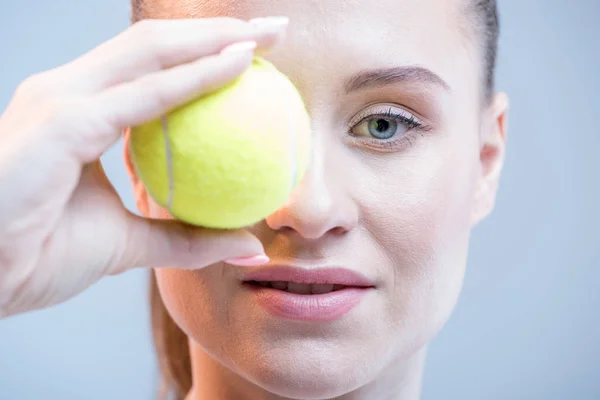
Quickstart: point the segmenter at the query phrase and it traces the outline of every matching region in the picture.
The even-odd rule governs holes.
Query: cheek
[[[184,333],[196,342],[201,344],[204,349],[218,358],[222,358],[223,354],[222,347],[223,340],[227,340],[227,334],[232,331],[228,328],[229,320],[226,306],[227,298],[230,294],[229,288],[221,285],[223,270],[222,265],[218,264],[196,271],[189,271],[160,268],[155,269],[157,283],[163,303],[171,317]],[[150,199],[149,204],[149,214],[150,218],[173,219],[169,212]]]
[[[361,204],[365,225],[390,264],[394,275],[389,286],[390,312],[396,324],[411,325],[417,328],[410,330],[416,335],[424,335],[417,340],[427,340],[447,319],[455,303],[461,288],[464,273],[470,228],[470,220],[477,162],[476,141],[451,141],[452,134],[444,137],[430,137],[402,153],[372,157],[365,165],[363,175],[370,174],[375,179],[365,180],[369,185],[363,187],[356,197]]]
[[[213,307],[211,303],[210,286],[203,275],[194,272],[159,268],[156,271],[157,282],[163,302],[169,313],[178,325],[183,329],[186,334],[202,332],[204,330],[210,331],[213,313],[210,312]]]
[[[222,269],[218,264],[199,271],[186,271],[167,269],[156,269],[156,278],[162,300],[170,316],[185,334],[215,358],[228,365],[230,360],[229,353],[234,348],[223,348],[223,343],[233,343],[235,334],[235,322],[230,317],[227,296],[231,296],[227,287],[219,284]]]
[[[476,164],[462,150],[446,149],[443,153],[432,150],[409,156],[400,155],[395,158],[381,159],[369,164],[370,173],[376,176],[368,185],[364,185],[357,196],[364,214],[366,223],[376,239],[394,254],[397,262],[399,255],[404,260],[439,257],[459,244],[464,243],[469,231],[470,214],[473,205],[474,177],[472,171]]]

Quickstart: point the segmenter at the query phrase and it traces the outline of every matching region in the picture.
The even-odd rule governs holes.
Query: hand
[[[252,62],[254,42],[259,51],[265,51],[279,42],[285,29],[285,20],[273,19],[252,23],[226,18],[179,20],[146,20],[134,25],[116,37],[68,64],[30,77],[19,86],[0,120],[0,282],[0,317],[50,306],[62,302],[79,293],[105,275],[120,273],[135,267],[201,268],[226,259],[264,255],[263,247],[256,237],[244,230],[219,231],[197,228],[174,221],[145,219],[126,210],[102,169],[99,158],[121,135],[124,129],[151,120],[205,92],[221,87],[243,72]]]

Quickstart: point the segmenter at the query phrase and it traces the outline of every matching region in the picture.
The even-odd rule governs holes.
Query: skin
[[[465,271],[471,229],[492,211],[505,151],[507,96],[498,92],[489,100],[483,97],[483,66],[481,49],[473,32],[465,32],[462,0],[394,0],[341,2],[329,0],[299,2],[295,0],[212,1],[156,0],[148,6],[149,17],[171,18],[231,16],[244,19],[270,15],[285,15],[291,19],[285,42],[266,56],[298,86],[313,120],[313,162],[304,180],[284,207],[250,230],[261,240],[272,264],[291,264],[304,267],[341,266],[358,271],[376,281],[376,290],[342,319],[328,323],[298,323],[275,318],[253,303],[239,289],[240,268],[219,263],[198,271],[156,269],[163,301],[176,322],[189,335],[195,385],[187,399],[271,399],[292,398],[315,399],[418,399],[427,345],[449,318],[459,295]],[[445,85],[419,76],[346,92],[347,81],[362,70],[422,66],[441,79]],[[396,135],[383,144],[370,136],[361,118],[390,110],[411,116],[424,126],[410,129],[399,123]],[[149,217],[169,218],[169,214],[151,199],[134,176],[139,208]]]
[[[261,256],[263,247],[258,238],[243,230],[218,231],[185,225],[175,221],[146,219],[127,210],[103,171],[98,157],[122,137],[124,129],[156,118],[173,108],[231,81],[251,64],[253,53],[251,49],[240,50],[239,43],[252,41],[258,51],[266,51],[280,41],[284,30],[281,25],[255,23],[229,18],[220,19],[150,20],[135,25],[87,53],[64,65],[32,75],[19,84],[8,107],[0,117],[0,193],[12,193],[0,202],[0,318],[47,307],[66,301],[105,276],[117,274],[138,267],[170,266],[176,268],[198,269],[231,258]]]

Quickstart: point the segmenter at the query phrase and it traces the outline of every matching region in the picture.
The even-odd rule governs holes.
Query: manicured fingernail
[[[265,255],[257,255],[259,256],[245,257],[230,259],[225,261],[226,263],[238,266],[259,266],[268,263],[270,259]]]
[[[289,18],[284,16],[273,16],[269,17],[263,17],[251,19],[249,22],[253,24],[257,25],[261,27],[281,27],[285,26],[289,24]]]
[[[239,52],[245,52],[250,51],[256,49],[257,45],[257,43],[253,41],[247,41],[243,42],[240,42],[232,44],[224,48],[221,52],[221,54],[225,54]]]

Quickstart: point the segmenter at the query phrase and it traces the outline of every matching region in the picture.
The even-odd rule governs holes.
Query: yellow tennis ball
[[[245,227],[257,223],[282,206],[305,173],[310,158],[310,120],[300,94],[290,80],[266,60],[256,57],[253,63],[242,75],[225,87],[194,100],[170,112],[162,118],[132,128],[130,136],[130,156],[137,175],[153,199],[178,219],[194,225],[224,229]]]

